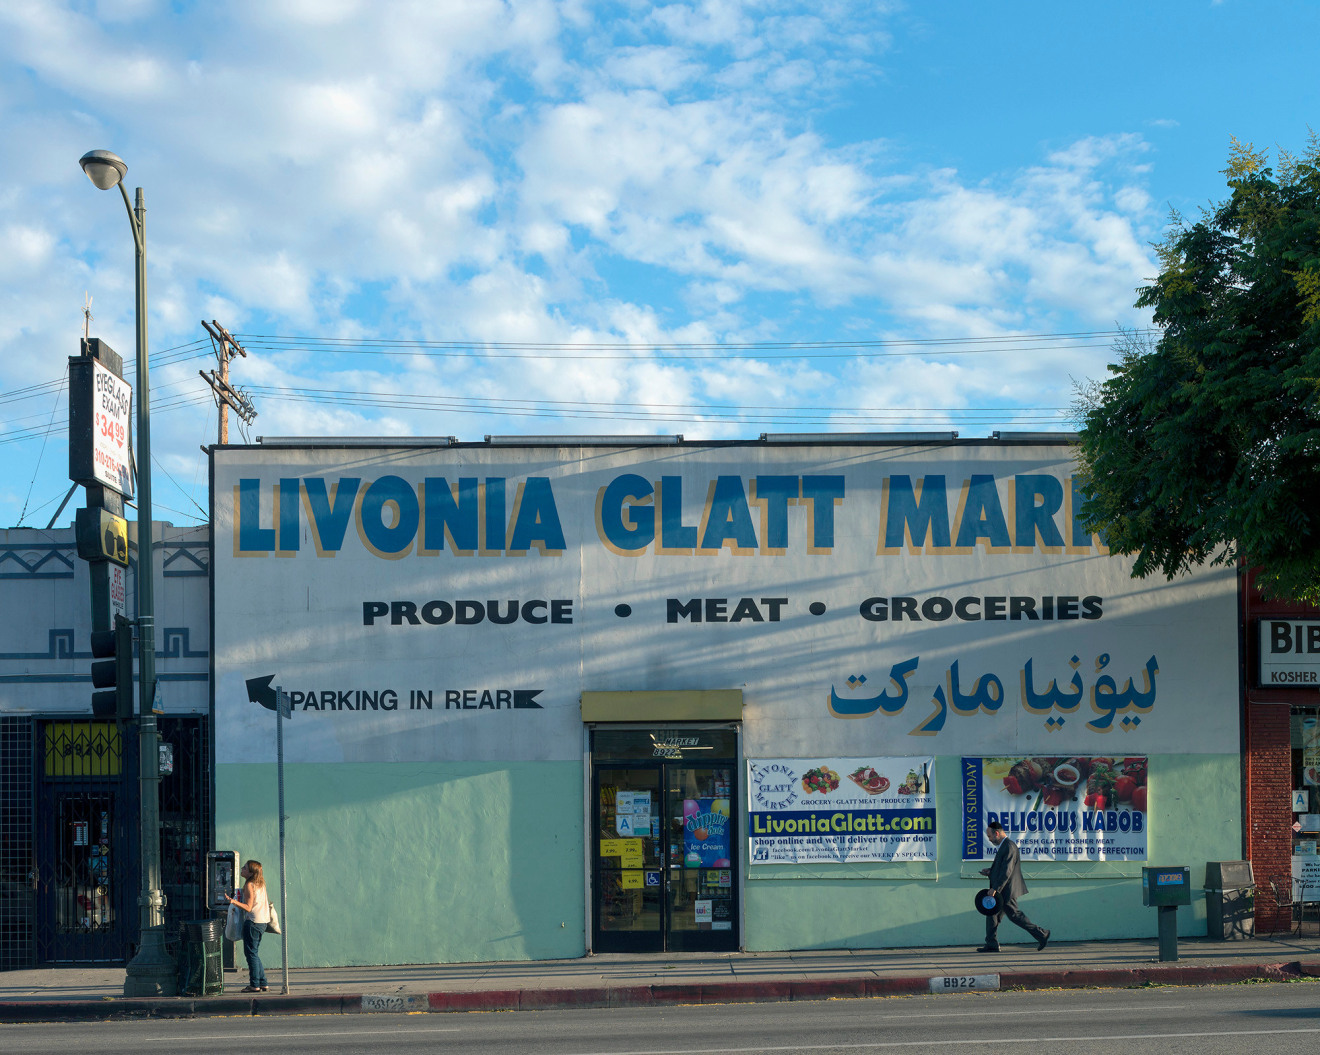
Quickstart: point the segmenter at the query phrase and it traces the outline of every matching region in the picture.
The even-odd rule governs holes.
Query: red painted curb
[[[523,993],[531,991],[515,990],[494,990],[481,992],[434,992],[427,995],[429,1010],[434,1011],[473,1011],[518,1010]]]
[[[931,974],[890,977],[867,975],[845,978],[753,981],[570,988],[538,988],[426,993],[428,1010],[438,1012],[571,1009],[858,998],[929,994]],[[363,994],[269,994],[259,997],[222,996],[195,998],[121,998],[69,1001],[0,1001],[0,1024],[158,1017],[182,1018],[215,1015],[362,1014]],[[1146,985],[1200,985],[1238,982],[1253,978],[1269,981],[1320,977],[1320,961],[1291,961],[1278,963],[1201,966],[1181,965],[999,972],[1002,990],[1116,988]]]
[[[930,976],[889,977],[866,978],[865,995],[871,997],[926,994],[930,992]]]
[[[651,986],[638,985],[610,988],[606,989],[608,1007],[628,1007],[651,1006],[655,1004],[654,994]]]
[[[525,990],[519,993],[519,1010],[542,1010],[576,1008],[601,1008],[611,1006],[608,987]]]

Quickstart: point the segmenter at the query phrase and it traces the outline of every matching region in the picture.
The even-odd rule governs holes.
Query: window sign
[[[730,805],[728,799],[697,798],[683,800],[684,864],[690,867],[725,866],[730,865]]]

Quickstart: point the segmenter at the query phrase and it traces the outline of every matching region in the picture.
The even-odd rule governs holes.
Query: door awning
[[[714,689],[708,690],[609,691],[584,691],[581,695],[581,712],[583,722],[662,721],[719,721],[742,720],[743,693],[742,689]]]

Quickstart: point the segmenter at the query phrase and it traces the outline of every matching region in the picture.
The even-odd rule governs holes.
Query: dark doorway
[[[695,951],[735,951],[739,946],[737,733],[735,726],[668,727],[592,730],[593,950],[598,952]]]
[[[54,721],[45,723],[39,745],[36,837],[35,841],[38,942],[43,962],[122,962],[137,921],[130,893],[137,870],[133,866],[136,842],[129,828],[125,781],[128,773],[121,730],[114,722]]]

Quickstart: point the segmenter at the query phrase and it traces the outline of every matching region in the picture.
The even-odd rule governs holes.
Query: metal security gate
[[[137,739],[135,727],[71,718],[0,717],[0,971],[51,963],[124,963],[134,955],[138,932],[139,833]],[[210,722],[201,716],[162,716],[157,720],[162,748],[160,794],[162,887],[167,899],[165,922],[167,945],[176,938],[180,921],[206,917],[202,890],[206,852],[211,843]]]
[[[135,925],[136,841],[126,819],[131,816],[129,775],[136,770],[126,764],[123,730],[114,723],[76,720],[44,722],[38,744],[35,850],[36,874],[37,953],[42,962],[121,962]]]
[[[33,741],[34,723],[29,717],[0,716],[0,971],[28,967],[35,962],[35,897],[36,879],[34,849],[34,753]]]

